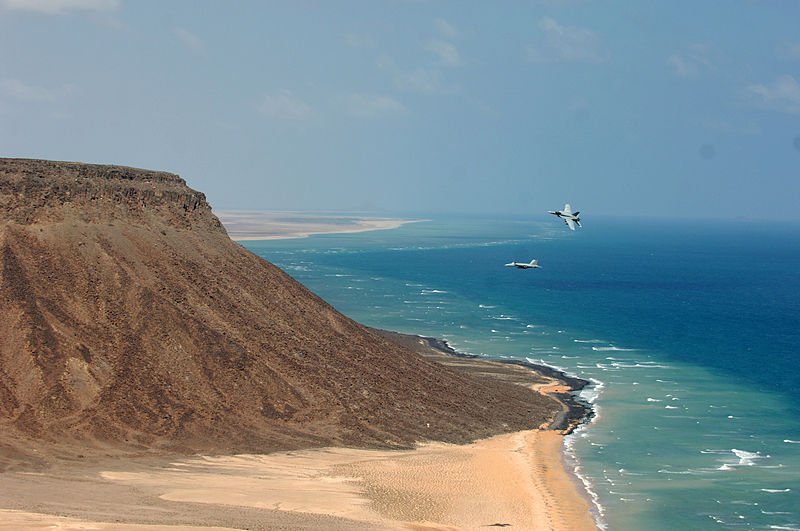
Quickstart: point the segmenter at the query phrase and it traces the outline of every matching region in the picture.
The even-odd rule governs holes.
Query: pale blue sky
[[[388,212],[464,211],[538,214],[570,202],[583,213],[703,217],[800,218],[800,1],[782,1],[476,1],[419,0],[293,1],[0,0],[0,155],[122,164],[177,172],[208,197],[215,209],[378,209]]]

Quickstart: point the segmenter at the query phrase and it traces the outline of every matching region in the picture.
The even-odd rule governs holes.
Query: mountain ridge
[[[114,447],[193,452],[256,452],[330,445],[408,447],[421,440],[465,442],[497,433],[537,427],[561,407],[554,401],[524,388],[465,375],[425,359],[345,317],[278,268],[231,241],[202,193],[193,190],[177,175],[125,167],[0,158],[0,426],[7,436],[0,443],[25,452],[23,441],[80,447]]]

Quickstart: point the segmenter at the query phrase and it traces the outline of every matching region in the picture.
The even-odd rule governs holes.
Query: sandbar
[[[336,213],[322,213],[271,211],[220,211],[215,213],[223,224],[231,239],[237,241],[252,241],[305,238],[312,235],[325,234],[341,234],[394,229],[409,223],[428,221],[424,219],[407,219],[376,217],[369,217]]]

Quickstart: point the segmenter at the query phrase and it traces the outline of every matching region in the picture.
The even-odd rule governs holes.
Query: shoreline
[[[233,529],[398,530],[449,530],[497,527],[559,531],[597,530],[587,501],[581,497],[559,458],[563,436],[555,431],[530,430],[495,436],[466,445],[431,442],[410,450],[370,450],[333,447],[262,455],[198,456],[170,460],[122,462],[105,460],[80,469],[63,469],[35,475],[11,474],[3,478],[11,498],[19,497],[18,488],[35,492],[36,504],[0,508],[0,530],[58,527],[62,529],[146,530]]]
[[[538,391],[554,397],[566,407],[566,411],[555,420],[548,429],[558,431],[565,435],[569,435],[579,428],[590,423],[595,414],[591,404],[578,398],[575,394],[587,387],[593,385],[592,381],[569,375],[562,370],[558,368],[525,360],[511,359],[488,359],[477,355],[464,353],[456,350],[445,340],[432,337],[416,336],[428,343],[430,347],[439,350],[447,355],[458,358],[482,360],[524,367],[550,378],[564,382],[565,386],[552,385],[549,389],[538,389]]]
[[[558,381],[564,382],[565,386],[543,384],[531,386],[539,392],[553,397],[563,405],[565,410],[546,427],[539,427],[543,431],[551,431],[560,437],[559,450],[560,465],[581,498],[586,502],[593,521],[594,529],[604,529],[602,522],[603,509],[599,504],[596,495],[578,469],[579,463],[576,456],[571,452],[567,437],[573,436],[576,431],[587,429],[596,417],[593,400],[586,400],[578,395],[584,389],[602,384],[595,380],[587,380],[567,373],[561,368],[534,362],[528,358],[524,360],[499,358],[486,358],[478,355],[461,352],[452,347],[446,339],[375,329],[381,334],[408,347],[422,355],[426,355],[425,349],[415,348],[414,343],[422,344],[429,349],[428,356],[437,359],[436,355],[430,356],[430,352],[437,352],[441,356],[464,360],[475,360],[479,362],[491,362],[504,365],[515,366]]]
[[[553,531],[597,530],[591,498],[565,462],[564,437],[589,417],[588,408],[571,394],[590,382],[571,377],[553,368],[514,360],[491,360],[455,351],[445,340],[370,329],[449,367],[480,377],[496,378],[528,387],[561,403],[563,410],[537,429],[504,433],[462,445],[425,441],[409,451],[331,447],[256,455],[182,456],[155,453],[121,460],[97,454],[78,461],[55,460],[48,469],[6,472],[0,476],[0,530],[57,526],[66,529],[86,528],[151,530],[154,524],[164,529],[260,529],[291,528],[340,530],[361,529],[447,530],[513,526],[518,529],[545,529]],[[568,406],[563,397],[572,397]]]
[[[333,234],[346,234],[395,229],[407,224],[430,221],[426,219],[410,219],[371,217],[354,215],[298,212],[268,211],[261,212],[239,211],[221,211],[215,213],[222,223],[231,239],[238,242],[245,241],[264,241],[307,238],[314,235]]]
[[[486,358],[478,355],[461,352],[452,347],[446,340],[440,338],[402,333],[378,329],[373,329],[378,333],[415,351],[419,354],[442,362],[441,357],[463,360],[474,360],[479,363],[494,363],[507,366],[517,367],[565,384],[533,384],[532,388],[557,400],[566,409],[547,426],[538,428],[542,432],[551,432],[559,436],[558,459],[561,468],[580,497],[587,503],[587,509],[592,518],[593,529],[604,529],[602,522],[603,509],[599,504],[595,494],[586,480],[579,472],[577,458],[570,450],[567,437],[573,436],[576,431],[588,428],[596,416],[592,400],[585,400],[577,394],[587,388],[603,384],[595,380],[588,380],[566,373],[563,369],[526,359]]]

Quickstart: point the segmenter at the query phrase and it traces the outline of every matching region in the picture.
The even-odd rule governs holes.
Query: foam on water
[[[602,530],[609,529],[605,517],[605,509],[601,502],[600,497],[593,482],[586,474],[576,451],[576,442],[580,439],[585,439],[588,430],[592,422],[596,422],[600,415],[596,402],[602,393],[603,383],[598,380],[592,380],[590,385],[581,390],[578,395],[579,399],[593,406],[594,414],[588,423],[584,423],[564,438],[564,449],[565,461],[572,470],[573,475],[578,479],[592,502],[592,513],[598,528]]]

